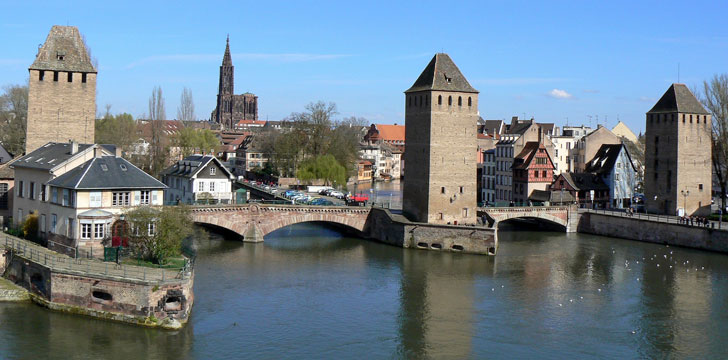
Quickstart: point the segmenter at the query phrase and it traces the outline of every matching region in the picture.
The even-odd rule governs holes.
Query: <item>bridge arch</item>
[[[536,219],[564,227],[564,229],[568,229],[569,225],[569,207],[565,206],[554,206],[552,207],[514,207],[492,208],[482,208],[479,212],[487,221],[489,227],[497,227],[498,223],[513,219]]]
[[[223,228],[241,235],[246,242],[262,242],[265,235],[284,227],[305,222],[319,222],[336,224],[360,232],[364,230],[369,210],[364,208],[346,207],[303,206],[297,205],[274,205],[251,204],[247,205],[211,207],[197,207],[192,209],[192,218],[195,223],[211,225]]]

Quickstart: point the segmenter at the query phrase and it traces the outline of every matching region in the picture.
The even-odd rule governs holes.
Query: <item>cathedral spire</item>
[[[226,40],[226,47],[222,64],[224,66],[232,66],[232,62],[230,53],[229,44],[229,33]]]

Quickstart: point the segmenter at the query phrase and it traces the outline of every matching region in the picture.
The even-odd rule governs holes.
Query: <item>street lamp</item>
[[[687,196],[689,196],[689,190],[681,190],[681,194],[683,195],[684,199],[684,205],[683,210],[685,216],[687,214],[686,201]]]

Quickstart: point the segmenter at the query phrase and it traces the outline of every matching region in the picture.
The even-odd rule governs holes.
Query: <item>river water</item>
[[[728,340],[728,259],[725,255],[580,234],[501,230],[499,253],[494,257],[403,249],[348,237],[316,224],[299,224],[272,233],[259,245],[224,240],[220,235],[200,232],[197,237],[198,257],[196,265],[195,302],[190,323],[182,330],[173,332],[139,327],[53,312],[31,304],[0,303],[0,359],[122,359],[143,358],[166,359],[341,359],[435,358],[440,359],[489,358],[727,358]]]

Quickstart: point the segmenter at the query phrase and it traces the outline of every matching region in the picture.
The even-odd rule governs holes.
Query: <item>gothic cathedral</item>
[[[226,44],[226,47],[222,63],[220,67],[219,83],[216,107],[211,116],[211,121],[221,124],[222,129],[235,129],[235,125],[242,120],[258,120],[258,108],[257,103],[258,97],[251,93],[246,93],[239,95],[234,95],[234,67],[232,63],[228,36]]]

